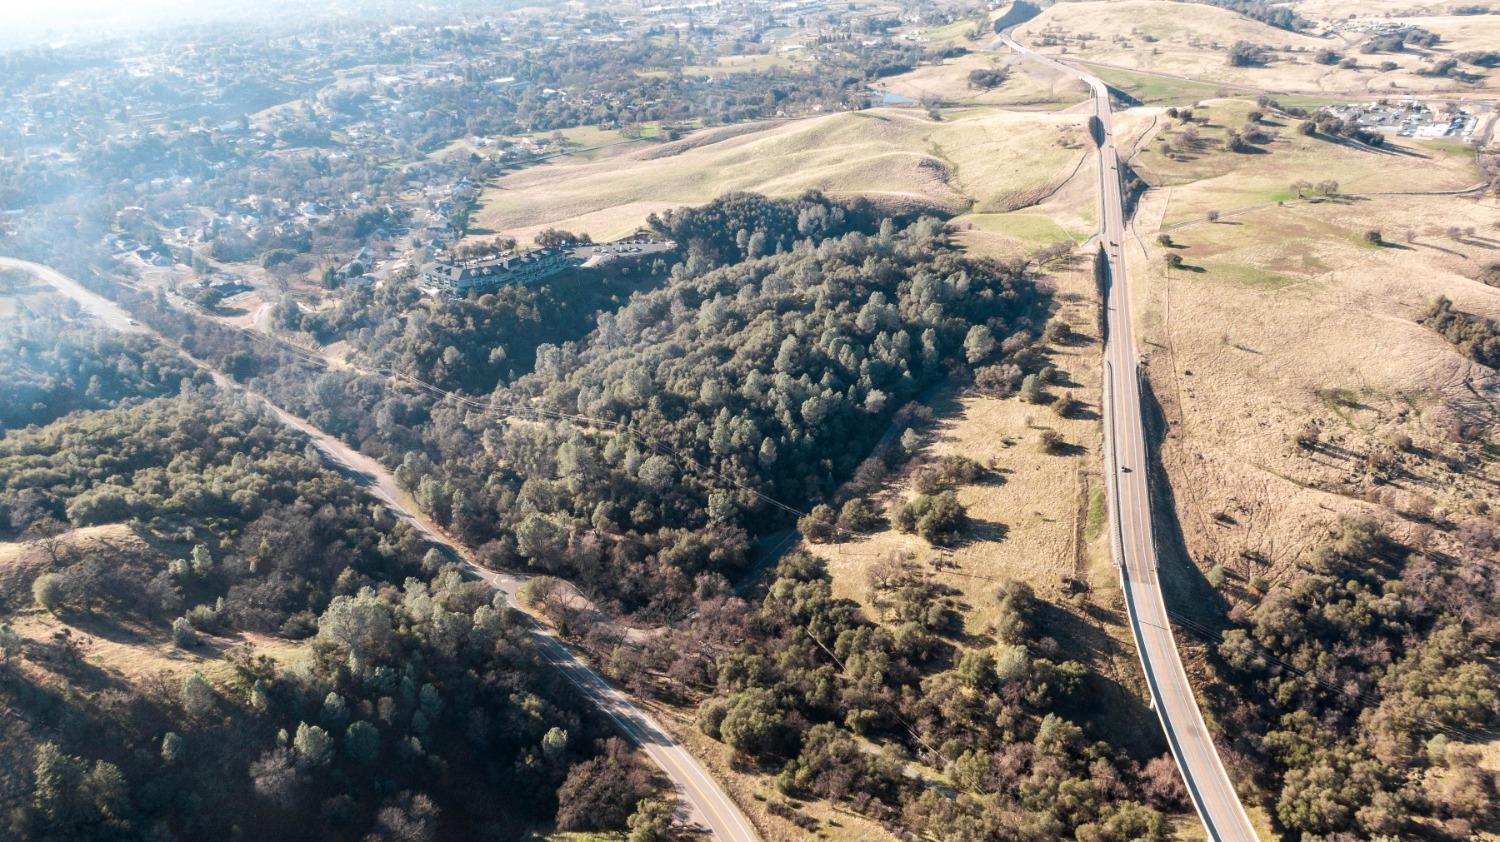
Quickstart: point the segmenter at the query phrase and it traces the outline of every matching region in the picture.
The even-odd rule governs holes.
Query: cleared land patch
[[[936,64],[924,65],[910,72],[884,80],[877,85],[878,89],[920,101],[937,101],[973,105],[989,105],[1015,109],[1054,110],[1087,101],[1087,87],[1074,78],[1034,62],[1013,61],[1002,53],[979,50]],[[1003,83],[990,88],[977,87],[970,83],[970,74],[978,70],[1007,70],[1007,77]]]

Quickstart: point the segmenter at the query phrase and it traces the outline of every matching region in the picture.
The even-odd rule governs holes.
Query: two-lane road
[[[1099,122],[1100,244],[1107,259],[1107,278],[1104,413],[1108,505],[1113,555],[1120,570],[1129,618],[1156,711],[1195,808],[1210,837],[1214,842],[1255,842],[1257,836],[1226,771],[1204,721],[1178,653],[1159,581],[1152,525],[1147,458],[1138,369],[1124,256],[1125,205],[1108,88],[1101,80],[1077,68],[1032,52],[1004,35],[1000,40],[1018,54],[1075,76],[1090,86]]]
[[[756,842],[759,838],[751,822],[699,762],[646,712],[579,658],[549,630],[533,623],[531,629],[540,653],[604,713],[627,738],[639,745],[672,781],[683,800],[687,819],[725,842]],[[271,402],[267,397],[244,387],[194,359],[225,390],[242,392],[263,403],[281,422],[303,433],[326,460],[359,479],[373,496],[435,544],[446,548],[465,563],[472,573],[513,601],[521,579],[484,568],[473,561],[471,554],[407,504],[393,476],[380,463]],[[0,267],[25,270],[74,300],[106,326],[122,331],[147,333],[180,352],[175,344],[141,326],[115,303],[91,291],[48,266],[0,256]]]

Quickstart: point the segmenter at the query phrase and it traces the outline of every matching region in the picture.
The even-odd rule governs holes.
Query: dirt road
[[[558,669],[609,718],[620,732],[643,749],[676,786],[685,806],[686,820],[708,830],[717,839],[735,842],[751,842],[760,838],[749,820],[697,760],[650,716],[581,659],[549,630],[533,622],[530,629],[545,660]],[[489,570],[477,564],[467,548],[452,540],[410,505],[390,472],[383,465],[271,402],[266,396],[246,388],[195,360],[222,388],[241,392],[260,402],[282,422],[304,434],[325,459],[363,484],[372,495],[434,543],[455,554],[474,575],[505,595],[513,605],[522,578]],[[27,270],[85,308],[105,325],[120,330],[150,333],[115,304],[49,267],[12,258],[0,257],[0,266]],[[171,341],[157,335],[158,340],[177,348]]]

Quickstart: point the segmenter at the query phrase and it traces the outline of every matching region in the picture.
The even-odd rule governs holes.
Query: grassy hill
[[[1403,93],[1470,90],[1475,87],[1441,75],[1428,76],[1418,72],[1456,52],[1494,46],[1497,29],[1492,16],[1455,16],[1412,18],[1406,21],[1438,33],[1444,39],[1432,50],[1409,49],[1401,52],[1365,54],[1359,48],[1368,35],[1354,30],[1327,37],[1278,29],[1226,9],[1172,0],[1094,0],[1054,5],[1016,31],[1018,39],[1049,52],[1066,54],[1104,65],[1182,77],[1217,84],[1289,92],[1399,95]],[[1225,59],[1230,45],[1243,41],[1271,50],[1270,63],[1259,67],[1233,67]],[[1356,61],[1353,68],[1315,62],[1316,53],[1326,49]],[[1348,6],[1336,19],[1368,11]],[[1465,66],[1464,71],[1487,74],[1480,68]],[[1394,63],[1394,69],[1381,69],[1386,62]]]
[[[916,110],[879,109],[837,114],[750,130],[707,130],[672,144],[636,151],[599,162],[561,161],[518,172],[504,179],[483,197],[477,225],[524,239],[547,227],[557,226],[603,238],[625,235],[643,223],[648,213],[701,202],[730,191],[750,191],[785,197],[816,189],[833,196],[863,195],[894,209],[958,213],[969,209],[1003,211],[1027,204],[1070,175],[1087,149],[1082,115],[1001,112],[994,109],[949,111],[938,121]]]

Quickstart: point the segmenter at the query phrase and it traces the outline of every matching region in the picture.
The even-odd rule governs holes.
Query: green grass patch
[[[918,38],[927,42],[939,42],[966,39],[974,27],[974,20],[961,20],[946,25],[924,30],[918,33]]]
[[[794,62],[785,54],[743,54],[720,57],[714,64],[689,65],[683,68],[684,75],[707,76],[761,72],[777,68],[790,67]]]
[[[1448,157],[1467,158],[1474,158],[1478,155],[1475,146],[1465,141],[1442,139],[1420,140],[1415,142],[1419,148]]]
[[[1021,212],[988,214],[982,213],[963,216],[959,220],[970,222],[978,229],[1007,236],[1030,243],[1043,245],[1063,241],[1082,242],[1089,235],[1068,231],[1044,214]]]
[[[1102,489],[1096,489],[1091,492],[1089,499],[1085,525],[1085,536],[1087,541],[1091,542],[1098,538],[1105,526],[1107,513],[1105,495]]]
[[[1218,97],[1227,87],[1093,65],[1083,64],[1095,75],[1107,84],[1124,92],[1148,105],[1189,105],[1199,101]]]
[[[1207,261],[1195,265],[1190,256],[1186,263],[1199,266],[1206,271],[1201,277],[1215,281],[1224,281],[1242,287],[1266,290],[1280,289],[1296,283],[1297,279],[1287,275],[1243,264]]]

